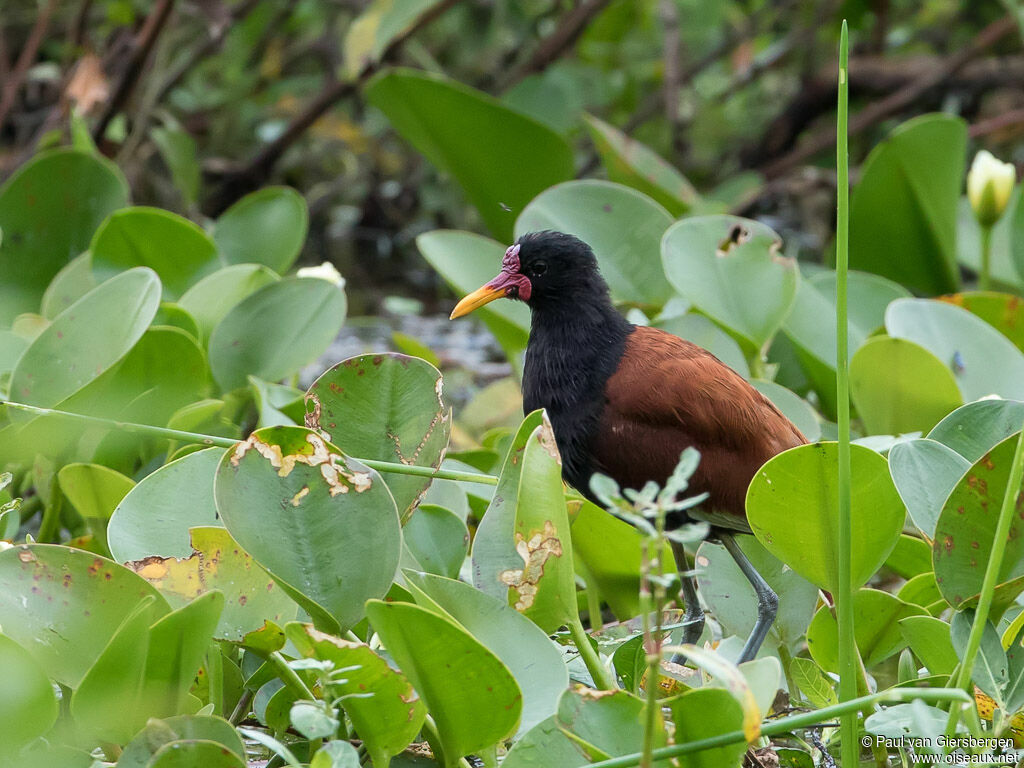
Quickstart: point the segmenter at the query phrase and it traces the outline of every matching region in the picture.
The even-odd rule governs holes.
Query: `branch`
[[[134,44],[124,73],[92,132],[93,138],[97,143],[101,141],[110,122],[126,103],[139,79],[151,52],[160,33],[164,28],[174,6],[174,0],[159,0],[158,4],[147,18]]]
[[[35,59],[38,50],[57,4],[57,0],[50,0],[37,17],[11,74],[5,78],[4,85],[0,99],[0,127],[1,129],[21,87],[28,70]]]
[[[539,73],[573,47],[590,21],[609,4],[610,0],[585,0],[560,19],[554,31],[540,42],[529,59],[513,69],[501,82],[498,91],[505,91],[532,74]]]
[[[1011,128],[1020,128],[1024,123],[1024,107],[1004,113],[995,117],[979,121],[969,126],[968,134],[972,138],[977,138]]]
[[[948,58],[943,64],[877,102],[868,105],[849,121],[849,135],[856,135],[910,105],[954,74],[970,61],[980,55],[990,46],[1017,28],[1013,18],[1006,16],[990,24],[981,31],[970,44]],[[769,179],[776,178],[818,154],[834,146],[836,138],[834,129],[830,128],[809,138],[787,154],[762,166],[759,170]]]
[[[208,198],[204,206],[204,212],[212,217],[218,215],[244,195],[260,187],[269,176],[274,166],[281,157],[305,132],[312,125],[341,99],[353,94],[378,71],[382,63],[388,59],[410,38],[462,0],[444,0],[418,19],[415,23],[390,43],[377,61],[367,63],[354,80],[330,81],[319,95],[298,114],[280,135],[261,150],[241,169],[226,174],[220,188]]]

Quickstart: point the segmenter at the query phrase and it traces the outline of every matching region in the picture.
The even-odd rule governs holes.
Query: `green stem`
[[[957,689],[897,688],[857,698],[821,709],[769,721],[762,725],[760,735],[766,737],[786,734],[796,729],[822,725],[835,718],[868,710],[880,703],[919,700],[930,702],[956,700],[966,702],[972,700],[963,690]],[[744,730],[737,730],[696,741],[655,749],[652,756],[656,761],[664,760],[713,748],[748,741]],[[638,752],[590,764],[588,768],[632,768],[640,764],[641,754]],[[842,763],[856,768],[857,762],[850,764]]]
[[[213,706],[214,714],[221,717],[225,716],[223,697],[223,661],[220,647],[216,642],[212,642],[207,653],[207,666],[209,701]]]
[[[985,291],[990,289],[990,267],[992,226],[981,226],[981,259],[980,270],[978,280],[978,286],[979,290]]]
[[[235,439],[223,437],[91,416],[53,409],[42,408],[10,401],[0,400],[0,404],[11,409],[43,417],[61,417],[71,420],[103,426],[130,434],[137,434],[179,441],[184,443],[231,448],[239,442]],[[445,479],[463,482],[472,482],[496,486],[498,480],[496,476],[479,473],[440,469],[383,461],[351,457],[356,460],[379,472]]]
[[[578,559],[575,564],[578,571],[585,583],[586,587],[586,596],[588,612],[588,618],[591,631],[593,631],[601,628],[603,624],[602,620],[600,592],[599,592],[592,572],[582,561],[582,559]]]
[[[228,720],[231,725],[236,726],[243,721],[249,712],[249,708],[256,692],[248,688],[244,690]]]
[[[661,656],[652,629],[652,598],[649,578],[653,565],[651,556],[652,544],[656,541],[649,537],[643,540],[639,596],[639,606],[641,613],[643,644],[647,671],[645,718],[640,766],[644,768],[651,768],[658,709],[658,688]]]
[[[317,701],[315,696],[306,684],[293,668],[291,668],[287,661],[279,651],[275,651],[269,654],[268,659],[277,671],[280,678],[292,691],[299,699],[311,701]]]
[[[971,695],[970,686],[974,664],[980,645],[991,607],[994,593],[1003,561],[1010,528],[1016,510],[1024,467],[1024,429],[1018,438],[1009,479],[1006,487],[986,568],[975,615],[964,656],[956,680],[956,687]],[[953,705],[950,709],[946,730],[946,735],[954,735],[963,708]]]
[[[571,636],[581,656],[597,687],[603,690],[616,690],[617,686],[602,663],[599,655],[590,644],[589,637],[583,627],[578,614],[570,620],[567,625]]]
[[[847,134],[848,111],[848,29],[844,19],[840,38],[837,119],[837,167],[836,298],[838,466],[838,589],[836,593],[839,649],[839,699],[841,703],[854,700],[857,695],[858,663],[854,627],[852,568],[850,428],[847,284],[849,243],[849,180]],[[842,765],[856,766],[859,756],[859,745],[857,739],[857,711],[851,710],[843,714],[840,725]]]

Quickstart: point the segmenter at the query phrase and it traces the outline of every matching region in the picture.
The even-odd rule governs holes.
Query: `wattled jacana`
[[[752,585],[758,597],[758,618],[740,656],[740,662],[754,658],[774,619],[778,598],[735,542],[734,532],[750,533],[745,514],[745,494],[750,481],[762,464],[779,452],[806,442],[804,436],[770,401],[708,351],[662,330],[630,324],[614,307],[591,248],[577,237],[552,231],[526,234],[506,251],[499,276],[461,300],[450,315],[454,319],[501,297],[525,301],[531,309],[531,328],[523,371],[524,412],[546,408],[562,459],[564,480],[596,503],[589,482],[593,472],[605,473],[624,487],[640,489],[650,479],[663,486],[686,447],[697,447],[702,459],[689,484],[693,494],[708,492],[708,500],[673,523],[699,518],[710,522],[713,537],[720,540]],[[704,618],[682,548],[673,544],[685,603],[684,642],[696,642],[703,630]]]

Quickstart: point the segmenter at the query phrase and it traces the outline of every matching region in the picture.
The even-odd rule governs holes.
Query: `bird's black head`
[[[575,306],[608,303],[608,289],[598,269],[597,260],[590,246],[573,235],[547,230],[523,235],[506,252],[499,275],[482,287],[461,300],[451,314],[452,318],[460,317],[493,300],[504,297],[525,301],[534,310],[555,308],[566,309]]]

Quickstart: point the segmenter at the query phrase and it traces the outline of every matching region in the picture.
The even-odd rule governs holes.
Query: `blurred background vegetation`
[[[552,128],[572,143],[576,177],[607,177],[595,143],[600,124],[586,122],[588,114],[644,143],[675,167],[693,188],[692,212],[731,212],[763,220],[783,236],[787,254],[826,263],[834,220],[834,118],[838,21],[847,17],[851,28],[851,159],[854,169],[895,124],[926,111],[946,111],[966,118],[972,140],[1005,159],[1024,163],[1024,60],[1013,2],[941,0],[779,0],[469,0],[376,2],[383,14],[352,24],[372,4],[360,0],[3,0],[0,24],[0,181],[41,149],[70,142],[74,131],[87,132],[127,175],[135,204],[165,207],[201,222],[261,185],[289,184],[306,196],[312,220],[301,263],[334,262],[346,277],[351,316],[443,315],[452,294],[416,251],[415,236],[440,226],[486,232],[481,216],[454,182],[394,132],[388,119],[365,98],[365,84],[383,62],[442,74],[481,91]],[[408,5],[407,23],[381,51],[373,51],[381,18],[391,21]],[[474,360],[502,359],[493,344]],[[488,347],[480,335],[451,343]],[[499,158],[508,148],[496,144],[485,149]],[[427,338],[443,354],[446,339]],[[466,135],[467,147],[488,138]]]

